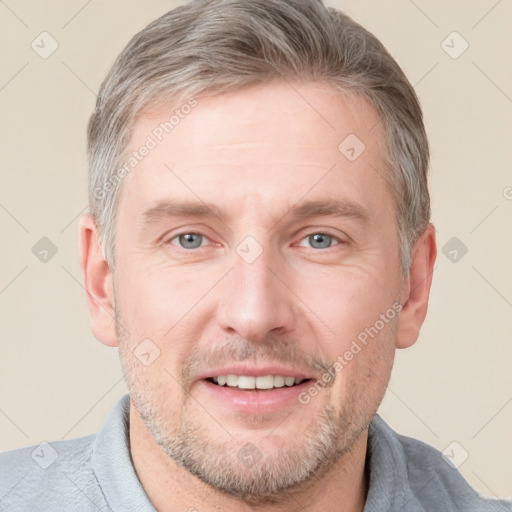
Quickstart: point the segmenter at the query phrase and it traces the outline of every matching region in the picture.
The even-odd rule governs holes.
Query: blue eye
[[[204,245],[207,239],[203,235],[196,233],[185,233],[177,236],[173,238],[170,242],[174,244],[174,245],[178,245],[182,248],[187,249],[195,249]]]
[[[330,247],[339,243],[336,238],[328,234],[322,233],[315,233],[304,238],[299,245],[302,246],[308,246],[315,249],[326,249]]]

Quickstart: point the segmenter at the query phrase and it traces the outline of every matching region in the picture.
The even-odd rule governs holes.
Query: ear
[[[432,279],[433,269],[437,253],[435,237],[435,228],[430,222],[415,244],[411,252],[411,264],[409,273],[402,287],[401,300],[402,308],[400,312],[396,348],[408,348],[416,342],[427,312],[428,302]]]
[[[80,219],[79,228],[79,247],[81,272],[87,294],[87,300],[91,323],[92,331],[97,340],[106,345],[112,347],[117,346],[117,337],[115,321],[114,294],[112,276],[109,266],[102,253],[98,240],[98,233],[93,216],[85,215]]]

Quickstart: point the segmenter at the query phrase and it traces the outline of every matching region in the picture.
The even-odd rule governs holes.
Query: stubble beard
[[[133,356],[133,341],[122,337],[123,329],[118,329],[120,358],[131,401],[155,441],[167,455],[190,473],[216,490],[249,503],[256,504],[276,502],[296,489],[322,477],[352,448],[359,437],[368,427],[382,398],[378,397],[376,404],[358,404],[350,396],[357,396],[356,388],[347,390],[347,403],[337,412],[328,399],[323,407],[301,432],[302,442],[298,441],[297,436],[284,435],[285,442],[293,438],[293,445],[272,446],[272,450],[259,449],[249,438],[223,441],[212,439],[206,426],[194,415],[187,413],[191,404],[194,400],[187,391],[182,393],[182,402],[175,417],[180,419],[171,423],[165,404],[155,398],[159,394],[152,392],[156,386],[142,375],[140,362]],[[247,458],[240,455],[248,444],[254,456]],[[306,411],[297,411],[303,419],[309,416]],[[308,406],[297,403],[296,408]],[[324,393],[330,393],[330,389],[324,389]]]

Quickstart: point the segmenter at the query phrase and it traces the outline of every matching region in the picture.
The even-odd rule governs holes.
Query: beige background
[[[433,153],[431,183],[434,222],[437,228],[439,249],[429,313],[419,341],[413,348],[399,353],[389,390],[380,412],[395,429],[442,449],[456,441],[452,454],[459,460],[467,451],[468,457],[459,469],[483,495],[512,497],[512,343],[512,187],[511,163],[512,71],[511,2],[488,0],[466,2],[413,0],[370,1],[328,2],[341,8],[381,38],[416,87],[423,105]],[[1,351],[0,356],[0,450],[36,444],[44,440],[69,439],[97,431],[110,408],[125,391],[115,349],[106,348],[92,337],[79,270],[77,248],[77,218],[86,208],[85,129],[100,83],[116,56],[134,33],[178,3],[169,1],[142,2],[131,0],[44,2],[9,0],[0,3],[2,66],[0,82],[2,185],[0,189],[1,257],[0,270]],[[60,46],[48,59],[42,59],[30,46],[42,31],[48,31]],[[446,53],[441,43],[455,30],[470,44],[467,50],[455,60]],[[47,237],[59,248],[57,254],[44,264],[31,251],[40,238]],[[454,264],[441,250],[453,236],[466,245],[468,252]],[[451,35],[444,44],[452,54],[463,48],[463,40]]]

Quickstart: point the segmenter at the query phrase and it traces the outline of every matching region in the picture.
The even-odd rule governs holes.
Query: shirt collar
[[[95,440],[91,462],[93,469],[106,501],[111,509],[115,512],[125,512],[129,510],[136,510],[142,512],[156,512],[148,498],[136,474],[130,454],[129,427],[129,408],[130,404],[129,395],[124,395],[110,412]]]
[[[397,435],[382,419],[379,415],[375,415],[369,427],[367,454],[367,460],[369,475],[369,486],[366,503],[363,512],[386,512],[390,510],[424,510],[417,501],[410,487],[406,461],[404,452]]]

